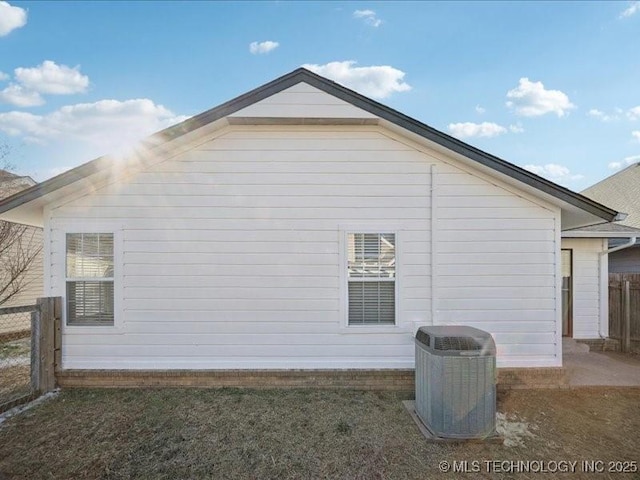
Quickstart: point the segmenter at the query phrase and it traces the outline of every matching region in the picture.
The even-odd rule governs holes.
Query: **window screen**
[[[112,233],[69,233],[66,237],[66,287],[67,325],[114,325],[114,242]]]
[[[348,321],[349,325],[368,324],[378,324],[391,325],[395,324],[395,272],[396,268],[395,233],[348,233]]]

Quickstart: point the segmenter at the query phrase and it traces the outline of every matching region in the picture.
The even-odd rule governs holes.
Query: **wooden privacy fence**
[[[627,352],[631,350],[632,342],[640,342],[640,274],[612,273],[609,276],[609,337],[620,340],[622,351]]]
[[[0,413],[55,389],[56,385],[55,374],[60,364],[60,355],[61,337],[60,333],[61,297],[38,298],[36,305],[0,308]]]

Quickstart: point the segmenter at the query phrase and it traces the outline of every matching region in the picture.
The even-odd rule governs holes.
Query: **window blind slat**
[[[66,253],[67,285],[67,325],[114,325],[114,286],[112,278],[114,274],[113,255],[113,234],[107,233],[70,233],[66,235],[67,245]],[[80,278],[95,278],[95,280],[76,280]]]
[[[349,324],[395,324],[395,233],[351,233],[347,235],[348,277],[348,314]]]

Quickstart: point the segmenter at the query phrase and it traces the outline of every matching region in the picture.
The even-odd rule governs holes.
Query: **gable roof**
[[[631,165],[620,171],[584,190],[582,194],[596,201],[604,201],[616,208],[629,214],[621,223],[628,226],[640,228],[640,162]]]
[[[303,68],[299,68],[262,86],[248,92],[218,106],[150,136],[143,143],[150,152],[159,151],[170,142],[295,85],[303,82],[432,142],[482,165],[525,184],[566,203],[608,222],[618,220],[618,212],[597,202],[450,136],[395,110]],[[43,182],[0,202],[0,214],[23,205],[99,172],[110,169],[114,165],[108,155],[91,161]]]

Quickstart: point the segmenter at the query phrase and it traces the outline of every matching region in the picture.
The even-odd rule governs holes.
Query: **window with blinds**
[[[67,233],[66,238],[66,308],[68,325],[114,325],[114,239],[112,233]]]
[[[348,325],[395,325],[395,278],[396,264],[395,233],[349,233],[347,237],[348,249]]]

